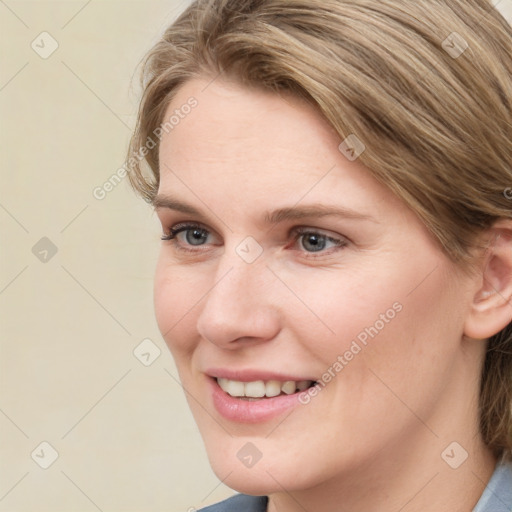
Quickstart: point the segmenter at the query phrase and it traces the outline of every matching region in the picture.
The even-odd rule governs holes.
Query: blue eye
[[[183,243],[193,246],[199,246],[205,244],[210,233],[205,229],[198,225],[190,224],[182,224],[184,225],[179,225],[170,229],[170,234],[162,236],[162,240],[172,240],[176,239]],[[185,238],[179,237],[183,233]]]
[[[310,227],[296,227],[289,236],[292,237],[295,250],[302,252],[304,256],[309,255],[311,258],[316,256],[320,257],[330,255],[333,250],[345,248],[348,244],[347,239],[342,236],[336,237],[332,236]],[[202,251],[206,250],[211,245],[215,246],[222,245],[216,235],[201,225],[196,223],[181,223],[170,228],[168,234],[163,235],[161,239],[165,241],[171,241],[176,250],[192,252],[198,253],[199,247],[206,246]]]
[[[204,244],[208,237],[208,232],[203,229],[191,228],[193,229],[185,229],[181,232],[185,233],[185,241],[191,245],[200,245]]]
[[[348,243],[342,238],[335,238],[311,229],[312,228],[298,228],[296,231],[296,240],[300,248],[310,253],[318,253],[326,250],[327,249],[345,247]]]
[[[310,252],[316,252],[321,251],[326,248],[327,242],[327,237],[323,235],[320,235],[316,233],[310,233],[301,235],[302,247]]]

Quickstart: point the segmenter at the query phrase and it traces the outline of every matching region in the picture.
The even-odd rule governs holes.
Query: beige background
[[[0,2],[2,48],[0,85],[1,153],[0,213],[1,259],[0,282],[0,511],[5,512],[183,511],[220,500],[234,492],[220,485],[209,467],[200,436],[188,410],[180,386],[171,376],[177,375],[171,357],[157,330],[152,307],[152,275],[161,232],[148,206],[132,193],[126,181],[120,184],[101,201],[93,197],[94,188],[103,184],[123,163],[137,98],[136,81],[130,91],[130,80],[141,57],[187,2],[171,1],[28,1]],[[150,366],[144,366],[133,354],[134,347],[148,337],[162,353]],[[58,49],[44,60],[30,46],[34,39],[40,52],[51,50],[51,40],[39,34],[46,30],[58,43]],[[45,236],[58,248],[53,258],[44,244],[36,257],[31,249]],[[50,448],[37,448],[45,440],[59,453],[58,459],[46,470],[37,465],[51,460]]]
[[[0,312],[0,512],[188,511],[213,503],[233,493],[219,482],[209,467],[202,443],[176,378],[176,370],[156,327],[152,306],[152,276],[161,231],[148,206],[134,196],[125,180],[99,201],[92,194],[122,165],[137,102],[137,89],[130,90],[130,80],[141,57],[188,1],[135,1],[93,0],[52,2],[0,0],[2,52],[0,58],[1,179],[0,186]],[[498,5],[512,21],[512,0],[501,0]],[[146,339],[139,350],[140,360],[133,351]],[[53,449],[59,454],[52,463]]]

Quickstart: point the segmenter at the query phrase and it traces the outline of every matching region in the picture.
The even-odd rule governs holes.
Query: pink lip
[[[266,381],[274,380],[282,382],[289,381],[303,381],[305,380],[316,381],[316,378],[307,376],[296,376],[276,373],[265,370],[260,370],[252,369],[242,370],[222,369],[212,368],[205,371],[204,373],[211,377],[218,378],[225,378],[232,380],[243,382],[249,382],[261,380]]]
[[[211,390],[214,407],[220,415],[231,421],[241,423],[258,423],[270,420],[282,414],[286,411],[301,404],[299,398],[300,393],[296,393],[289,395],[281,395],[271,398],[264,398],[253,401],[246,400],[232,397],[221,389],[214,377],[208,379]],[[279,378],[259,378],[255,379],[251,378],[242,379],[233,379],[245,382],[255,380],[282,380]],[[292,378],[285,380],[297,380]]]

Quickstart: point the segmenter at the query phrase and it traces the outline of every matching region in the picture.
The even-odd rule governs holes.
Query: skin
[[[230,487],[244,493],[270,496],[268,511],[289,512],[303,510],[343,511],[468,512],[475,506],[497,463],[479,436],[477,401],[481,366],[486,346],[484,338],[500,330],[511,314],[502,308],[499,314],[482,298],[482,273],[464,273],[448,259],[414,213],[377,181],[359,161],[350,162],[338,149],[341,139],[312,107],[297,98],[245,88],[234,83],[206,77],[185,82],[169,105],[168,115],[194,95],[199,105],[163,138],[160,147],[161,179],[158,196],[172,196],[202,212],[199,216],[160,206],[156,210],[164,233],[177,224],[188,221],[198,223],[209,232],[204,245],[188,244],[185,232],[162,243],[155,278],[154,298],[157,322],[175,360],[192,411],[201,432],[214,472]],[[212,367],[270,370],[320,378],[361,333],[397,302],[403,309],[306,405],[297,406],[290,414],[257,424],[241,424],[226,420],[214,408],[204,371]],[[345,208],[370,219],[312,216],[268,225],[264,214],[279,208],[320,204]],[[312,253],[308,237],[294,234],[298,225],[344,242],[328,244],[324,250]],[[248,235],[257,241],[263,252],[253,263],[246,263],[235,250]],[[468,453],[468,458],[455,470],[440,455],[454,441]],[[249,441],[263,454],[257,464],[247,469],[236,454]],[[491,283],[502,290],[503,271]],[[461,448],[454,449],[454,458],[463,458]],[[494,257],[492,268],[501,268]]]

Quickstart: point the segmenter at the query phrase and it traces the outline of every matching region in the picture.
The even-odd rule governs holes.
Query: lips
[[[249,370],[245,371],[223,370],[208,370],[208,374],[213,404],[219,414],[230,421],[245,423],[255,423],[268,421],[301,404],[299,400],[300,394],[315,384],[316,380],[289,375],[284,375],[263,371]]]

